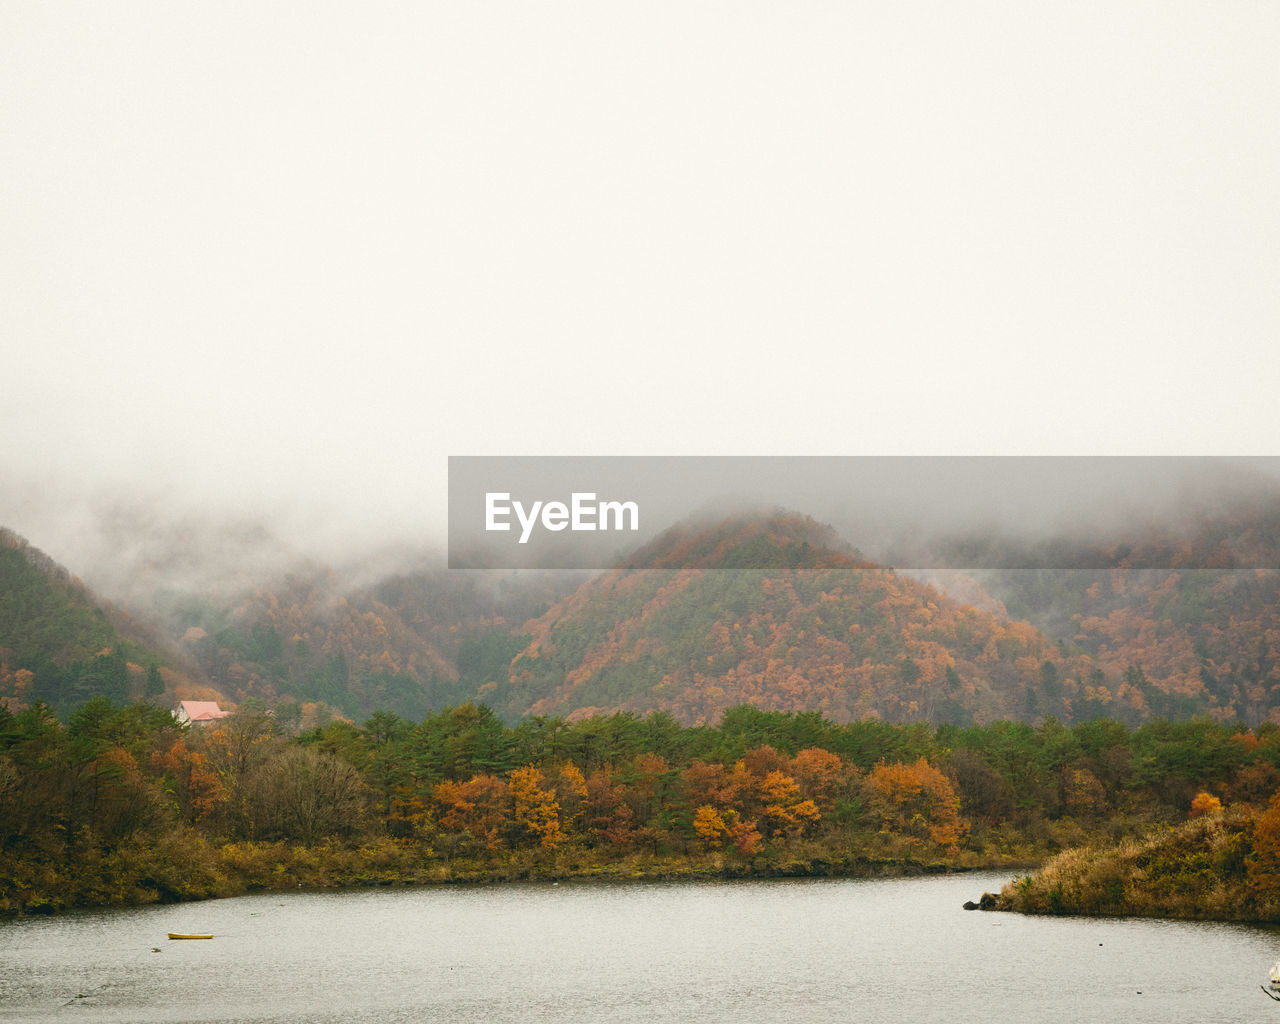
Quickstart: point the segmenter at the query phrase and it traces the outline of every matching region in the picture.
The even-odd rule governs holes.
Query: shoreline
[[[0,911],[0,921],[72,912],[189,903],[269,892],[325,892],[378,888],[415,888],[431,886],[483,886],[519,883],[582,883],[623,884],[657,882],[722,882],[812,878],[879,879],[1028,871],[1037,865],[1027,863],[954,863],[922,859],[897,860],[861,855],[831,858],[744,861],[640,857],[614,862],[581,863],[568,858],[542,859],[535,856],[498,866],[466,860],[417,866],[410,870],[377,870],[355,873],[332,866],[329,871],[308,856],[312,851],[301,847],[257,852],[286,855],[262,859],[266,873],[223,874],[199,892],[163,892],[141,884],[130,892],[133,898],[63,902],[51,894],[30,894],[32,898]],[[17,900],[20,894],[10,893],[6,902]]]

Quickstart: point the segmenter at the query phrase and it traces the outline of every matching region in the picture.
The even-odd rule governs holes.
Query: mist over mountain
[[[38,664],[81,664],[131,644],[129,685],[108,687],[116,697],[255,699],[302,725],[335,713],[361,720],[378,709],[413,718],[470,700],[488,703],[507,719],[661,709],[688,723],[712,720],[739,703],[786,711],[817,710],[835,719],[954,722],[1112,717],[1128,722],[1199,713],[1254,723],[1280,716],[1280,501],[1263,487],[1184,507],[1176,516],[1140,517],[1122,529],[1028,537],[1025,531],[978,530],[917,536],[897,547],[903,570],[868,556],[825,522],[775,509],[681,520],[601,573],[554,571],[448,571],[431,547],[400,542],[326,561],[260,522],[163,516],[120,505],[95,528],[119,558],[98,568],[112,601],[100,600],[11,533],[8,550],[28,553],[6,567],[5,586],[27,591],[36,565],[60,601],[39,606],[9,599],[9,632],[0,635],[0,697],[18,704],[38,696],[64,708],[93,690],[92,672],[61,688],[48,673],[37,693],[29,676]],[[53,635],[78,636],[76,622],[122,624],[61,647]],[[35,623],[61,619],[61,632],[42,633]]]
[[[64,714],[92,697],[102,695],[120,702],[161,697],[167,693],[191,697],[208,696],[208,683],[197,665],[168,642],[161,626],[136,619],[122,609],[99,599],[65,568],[9,530],[0,528],[0,697],[19,705],[41,700]]]
[[[978,562],[988,567],[973,571],[973,578],[1013,616],[1036,624],[1064,647],[1087,655],[1094,663],[1093,673],[1145,690],[1153,712],[1168,715],[1196,708],[1226,719],[1234,715],[1252,723],[1271,717],[1276,701],[1277,628],[1280,620],[1280,501],[1264,495],[1215,507],[1212,513],[1186,517],[1176,528],[1164,523],[1134,529],[1103,542],[1064,537],[1030,543],[997,536],[950,538],[951,558],[959,564]],[[974,558],[975,545],[984,550]]]
[[[864,560],[828,528],[796,515],[729,519],[706,531],[674,528],[619,569],[592,579],[526,628],[532,640],[511,664],[509,686],[494,686],[493,697],[510,712],[561,715],[658,708],[687,723],[714,721],[726,709],[744,703],[781,711],[816,710],[840,722],[872,715],[897,722],[921,719],[967,722],[975,717],[1017,717],[1024,712],[1041,663],[1055,654],[1053,643],[1032,629],[947,600],[933,589]]]

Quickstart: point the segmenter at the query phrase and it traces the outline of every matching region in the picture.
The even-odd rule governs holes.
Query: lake
[[[803,880],[611,884],[576,882],[263,894],[183,905],[78,913],[0,923],[0,1021],[146,1022],[159,1021],[312,1024],[416,1022],[731,1022],[924,1021],[1203,1022],[1280,1021],[1280,1007],[1258,990],[1280,953],[1280,929],[1238,925],[1101,919],[1053,919],[964,911],[960,904],[1006,882],[1006,875],[961,875],[897,880]],[[214,933],[210,941],[167,941],[167,932]]]

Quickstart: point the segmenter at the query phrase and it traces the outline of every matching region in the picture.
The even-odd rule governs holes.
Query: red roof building
[[[222,710],[216,701],[181,701],[173,713],[179,724],[198,723],[206,723],[219,720],[229,716],[230,712]]]

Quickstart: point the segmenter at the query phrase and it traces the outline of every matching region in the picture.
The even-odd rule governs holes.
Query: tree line
[[[467,703],[413,721],[380,711],[360,725],[340,720],[290,737],[268,710],[251,702],[216,725],[180,727],[166,710],[96,698],[74,711],[64,726],[43,703],[15,713],[0,708],[0,911],[18,912],[85,904],[120,904],[201,897],[259,887],[603,874],[623,875],[840,873],[1029,865],[1084,841],[1119,838],[1187,818],[1199,793],[1231,806],[1264,808],[1280,786],[1280,729],[1268,723],[1253,729],[1206,720],[1149,722],[1135,728],[1107,720],[1033,726],[1006,721],[967,727],[831,721],[814,712],[768,712],[746,705],[727,710],[718,726],[681,726],[670,714],[615,714],[572,721],[538,716],[507,726],[485,705]]]

